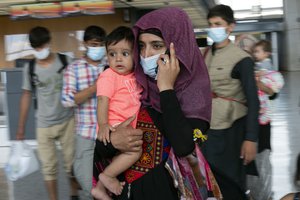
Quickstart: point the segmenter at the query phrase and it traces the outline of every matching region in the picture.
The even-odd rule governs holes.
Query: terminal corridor
[[[300,72],[284,72],[285,84],[284,88],[282,89],[278,98],[274,102],[274,110],[272,126],[272,146],[271,161],[273,173],[273,184],[272,188],[274,193],[273,200],[278,200],[287,193],[297,191],[297,188],[293,185],[293,181],[296,164],[296,160],[297,156],[300,151],[300,125],[299,121],[300,109],[300,92],[299,88],[300,84]],[[0,168],[0,200],[31,200],[36,199],[45,200],[47,199],[46,190],[43,182],[41,173],[37,172],[16,182],[7,182],[2,168]],[[67,198],[69,189],[67,186],[67,179],[63,171],[62,165],[60,166],[59,195],[59,199],[63,200]],[[7,152],[5,154],[1,153],[1,167],[3,167],[4,163],[7,159],[8,153],[8,147],[0,147],[1,152]],[[6,129],[5,125],[1,124],[0,129],[0,134],[2,138],[5,133]]]

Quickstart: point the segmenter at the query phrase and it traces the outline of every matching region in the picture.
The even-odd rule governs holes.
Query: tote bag
[[[195,144],[195,151],[194,153],[197,159],[197,160],[201,174],[201,180],[198,180],[194,175],[187,158],[181,157],[177,157],[174,153],[172,148],[165,166],[169,172],[173,179],[175,187],[179,190],[179,196],[181,200],[220,200],[223,198],[220,189],[210,168],[206,160],[200,150],[198,144]]]

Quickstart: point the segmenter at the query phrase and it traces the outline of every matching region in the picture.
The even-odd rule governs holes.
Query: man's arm
[[[257,87],[254,74],[254,64],[251,58],[249,57],[242,59],[241,61],[237,63],[232,72],[232,78],[239,79],[241,82],[243,90],[244,93],[247,101],[248,112],[246,118],[246,127],[245,140],[250,140],[248,141],[256,142],[258,138],[259,122],[258,124],[259,110],[259,101],[257,91]]]
[[[96,92],[96,84],[93,84],[93,85],[85,89],[74,94],[74,98],[75,104],[78,104],[76,105],[83,103],[93,96]]]
[[[275,92],[270,88],[265,85],[263,84],[265,83],[263,83],[259,80],[255,83],[257,83],[258,90],[259,89],[264,92],[270,96],[274,95]]]
[[[16,138],[18,140],[22,140],[25,138],[24,135],[25,126],[27,118],[27,117],[31,103],[31,96],[32,96],[30,91],[28,90],[23,90],[23,92],[20,101],[19,118],[17,133]]]
[[[246,129],[245,138],[241,148],[240,157],[244,160],[244,164],[247,164],[254,160],[256,155],[256,142],[258,138],[259,126],[258,120],[259,114],[259,101],[257,93],[257,87],[254,74],[254,62],[248,57],[241,60],[234,68],[232,72],[232,78],[238,78],[241,82],[247,101],[248,112],[246,119]]]
[[[95,94],[96,90],[96,86],[95,84],[81,91],[78,91],[76,87],[77,82],[78,82],[75,71],[74,72],[76,65],[74,64],[70,64],[66,69],[64,73],[63,83],[62,96],[62,104],[66,107],[73,107],[79,104],[82,104]]]

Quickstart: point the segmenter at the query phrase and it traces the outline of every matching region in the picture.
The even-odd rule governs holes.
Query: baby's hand
[[[107,124],[99,124],[99,126],[98,139],[104,143],[104,145],[107,145],[107,143],[110,143],[110,133],[111,131],[115,131],[115,129],[110,125],[106,123]]]

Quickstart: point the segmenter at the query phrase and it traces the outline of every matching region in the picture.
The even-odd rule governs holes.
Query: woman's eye
[[[158,44],[154,44],[153,47],[154,49],[158,50],[164,47],[164,45]]]
[[[145,46],[145,45],[140,43],[139,45],[139,49],[142,50]]]

